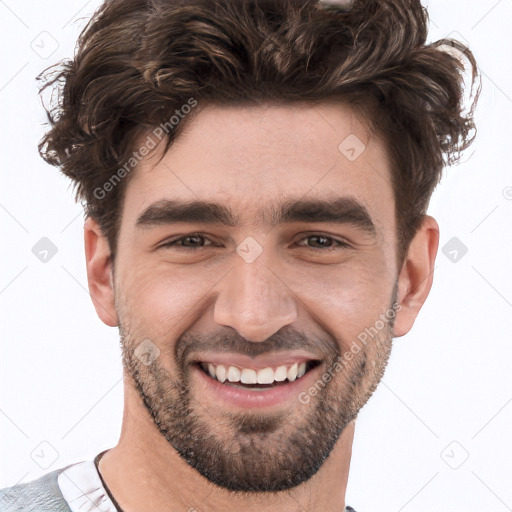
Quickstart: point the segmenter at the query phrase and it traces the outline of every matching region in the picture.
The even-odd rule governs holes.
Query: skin
[[[111,263],[109,246],[94,218],[86,219],[84,233],[89,289],[99,318],[108,326],[119,326],[123,348],[125,405],[120,440],[100,461],[100,473],[124,512],[161,512],[196,509],[202,511],[275,510],[320,510],[336,512],[344,509],[355,417],[382,378],[393,337],[401,337],[410,330],[430,290],[440,233],[436,220],[427,215],[411,243],[403,264],[397,267],[395,208],[388,158],[382,142],[346,104],[325,102],[317,104],[268,104],[256,107],[205,106],[196,116],[158,164],[160,145],[134,171],[126,190],[114,272]],[[344,427],[327,459],[310,479],[281,492],[235,493],[210,482],[180,456],[155,423],[134,382],[134,372],[138,370],[148,393],[156,393],[155,366],[159,365],[161,396],[172,397],[173,382],[186,384],[193,411],[228,451],[235,429],[232,418],[285,418],[268,437],[259,437],[271,468],[278,441],[286,442],[299,427],[306,433],[321,399],[330,404],[342,404]],[[196,372],[181,374],[176,350],[187,336],[211,340],[214,353],[222,337],[245,344],[255,359],[274,356],[271,343],[282,333],[303,333],[309,340],[322,339],[336,353],[346,355],[359,334],[370,328],[395,301],[400,305],[395,317],[324,388],[306,404],[296,400],[255,412],[219,401]],[[374,237],[359,226],[329,222],[293,222],[270,226],[261,213],[287,199],[324,199],[344,196],[354,198],[367,209],[376,229]],[[136,227],[136,220],[148,205],[163,199],[210,200],[229,206],[239,218],[239,225],[230,227],[199,223],[169,223],[143,229]],[[161,247],[164,242],[199,232],[218,244],[193,253],[182,247]],[[133,349],[146,338],[160,350],[154,366],[143,365],[133,357]],[[337,148],[352,133],[367,145],[356,161],[350,161]],[[263,248],[260,256],[249,264],[235,250],[250,236]],[[347,242],[349,246],[323,247],[314,234]],[[319,352],[318,376],[329,369],[329,360]]]

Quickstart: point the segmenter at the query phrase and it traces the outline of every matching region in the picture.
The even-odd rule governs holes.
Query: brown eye
[[[198,234],[192,234],[173,240],[169,241],[161,245],[160,247],[170,248],[174,248],[177,250],[186,250],[190,251],[199,250],[204,248],[209,245],[204,245],[208,240],[212,246],[213,245],[205,236]]]
[[[319,249],[332,249],[338,247],[340,248],[345,247],[350,247],[347,243],[337,240],[329,236],[319,234],[315,234],[307,237],[302,240],[305,241],[314,241],[311,243],[307,243],[306,247],[314,250]]]

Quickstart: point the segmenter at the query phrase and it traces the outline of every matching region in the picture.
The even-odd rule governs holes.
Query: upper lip
[[[215,365],[233,366],[257,370],[263,369],[268,367],[275,368],[284,365],[288,366],[297,363],[313,361],[318,361],[318,358],[311,354],[303,351],[274,353],[253,357],[237,353],[221,353],[217,352],[203,353],[194,358],[194,362],[199,363],[211,363]]]

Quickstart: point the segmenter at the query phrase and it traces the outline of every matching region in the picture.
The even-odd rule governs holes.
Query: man
[[[164,512],[179,511],[241,511],[352,510],[345,501],[355,418],[382,379],[393,340],[409,332],[430,290],[439,238],[438,223],[425,212],[445,162],[451,163],[472,142],[474,101],[467,113],[462,104],[462,60],[454,54],[463,51],[475,82],[476,64],[471,53],[453,40],[425,46],[428,16],[417,0],[356,0],[351,6],[310,0],[202,0],[174,1],[110,0],[96,13],[80,38],[77,56],[45,85],[62,84],[60,103],[50,114],[51,128],[39,147],[44,158],[72,179],[86,208],[84,235],[89,290],[98,315],[107,326],[119,327],[125,379],[125,406],[120,443],[87,461],[60,468],[35,481],[2,490],[3,510]]]

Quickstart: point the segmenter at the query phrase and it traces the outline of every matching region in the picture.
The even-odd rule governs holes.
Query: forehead
[[[332,200],[344,196],[357,200],[376,216],[376,223],[393,221],[394,202],[389,165],[384,145],[369,129],[367,124],[349,107],[341,103],[326,102],[317,104],[267,104],[259,106],[233,106],[211,105],[204,107],[192,119],[161,161],[155,165],[159,149],[139,164],[127,186],[123,216],[131,225],[135,225],[137,215],[151,204],[161,200],[212,200],[229,204],[247,224],[270,217],[264,211],[273,211],[276,205],[290,200],[322,198]]]

